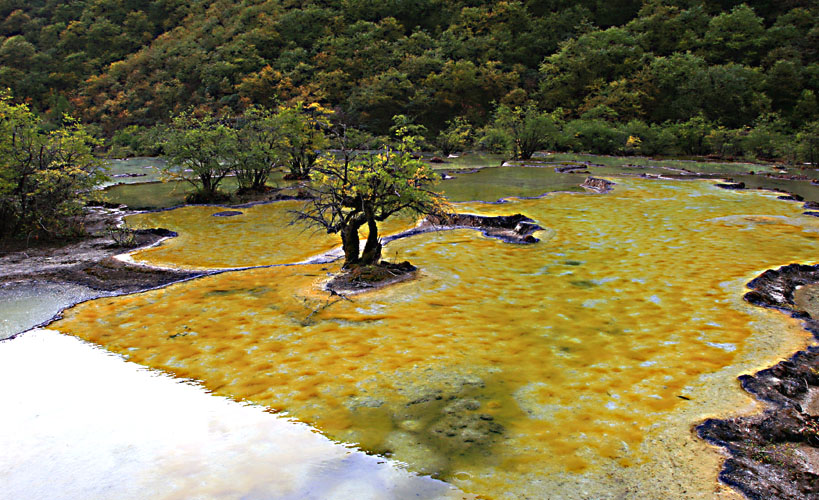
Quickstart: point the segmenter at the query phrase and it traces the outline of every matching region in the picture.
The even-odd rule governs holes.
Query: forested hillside
[[[495,2],[471,0],[320,0],[301,2],[289,0],[73,0],[0,0],[0,83],[48,117],[68,111],[88,122],[99,124],[108,136],[128,126],[151,126],[192,105],[236,112],[253,103],[268,105],[281,102],[314,101],[343,110],[354,123],[377,134],[387,132],[393,115],[404,114],[424,125],[432,137],[458,116],[478,128],[490,122],[499,103],[512,108],[530,103],[567,123],[574,120],[649,129],[655,124],[734,130],[752,127],[780,134],[796,133],[817,120],[819,81],[819,8],[815,0],[751,1],[646,0],[540,0]]]

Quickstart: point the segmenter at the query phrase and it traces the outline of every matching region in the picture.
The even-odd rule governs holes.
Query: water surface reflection
[[[0,340],[5,339],[49,320],[62,309],[84,300],[101,295],[100,293],[89,288],[77,285],[35,282],[28,283],[13,283],[0,285]]]
[[[258,406],[243,405],[206,393],[202,388],[135,365],[75,338],[47,330],[35,330],[0,344],[0,399],[3,410],[3,424],[0,428],[0,479],[3,485],[0,497],[10,499],[186,499],[190,498],[249,499],[344,499],[465,498],[460,492],[440,481],[414,475],[385,460],[335,444],[306,426],[266,412]]]

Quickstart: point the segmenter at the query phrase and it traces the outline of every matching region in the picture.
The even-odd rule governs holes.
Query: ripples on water
[[[800,205],[766,194],[723,191],[704,181],[669,182],[620,179],[614,192],[606,196],[562,194],[498,205],[466,204],[461,210],[490,214],[522,212],[549,229],[549,240],[533,246],[510,245],[467,231],[433,233],[395,241],[385,247],[386,256],[409,260],[421,268],[420,279],[347,300],[327,296],[317,285],[339,266],[294,266],[231,272],[128,297],[101,299],[72,309],[55,328],[102,345],[136,362],[202,381],[214,393],[283,410],[332,437],[408,463],[415,470],[441,477],[471,492],[491,497],[541,496],[548,492],[562,498],[613,497],[635,491],[672,498],[713,497],[719,456],[690,435],[691,425],[706,416],[752,406],[735,385],[735,376],[765,365],[805,344],[808,338],[797,322],[743,303],[744,283],[765,269],[794,261],[811,262],[819,249],[818,219],[802,216]],[[293,236],[285,230],[253,232],[254,224],[278,224],[286,207],[275,203],[223,222],[207,215],[208,208],[166,212],[162,224],[182,227],[188,242],[137,254],[135,259],[164,265],[212,267],[263,264],[304,257],[321,251],[330,241]]]

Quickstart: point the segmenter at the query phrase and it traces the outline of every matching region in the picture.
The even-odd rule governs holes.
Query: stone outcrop
[[[590,173],[586,165],[564,165],[553,168],[557,174],[558,173],[587,174]]]
[[[756,373],[739,377],[742,388],[767,404],[767,409],[758,415],[725,419],[709,419],[697,427],[698,434],[709,442],[726,448],[731,454],[720,474],[720,479],[753,499],[783,498],[804,500],[819,498],[819,474],[815,473],[819,449],[819,348],[811,347],[772,367]],[[752,290],[745,295],[745,300],[755,305],[776,309],[803,320],[807,329],[819,338],[819,321],[797,305],[794,299],[794,292],[798,287],[819,282],[819,266],[793,264],[774,270],[768,270],[747,285]]]
[[[743,190],[747,188],[744,182],[737,182],[739,183],[731,182],[725,183],[717,183],[716,186],[723,189],[730,190]]]
[[[356,266],[334,277],[325,284],[325,289],[337,295],[348,295],[379,288],[410,279],[415,276],[417,268],[408,262],[392,263],[385,261],[381,261],[376,264],[365,266]]]
[[[589,176],[585,180],[580,186],[586,189],[598,193],[606,193],[612,190],[615,183],[607,180],[593,177]]]
[[[535,223],[535,221],[521,214],[502,216],[485,216],[455,213],[442,216],[428,216],[422,224],[421,229],[428,227],[461,228],[469,228],[481,230],[484,235],[501,239],[508,242],[522,244],[535,243],[539,241],[533,234],[543,228]]]

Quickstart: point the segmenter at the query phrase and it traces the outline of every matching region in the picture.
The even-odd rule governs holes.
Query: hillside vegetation
[[[604,145],[597,152],[628,152],[641,143],[646,153],[788,156],[801,146],[802,156],[813,154],[805,138],[817,135],[819,76],[819,6],[812,0],[761,1],[613,0],[446,1],[442,0],[214,0],[72,0],[0,0],[0,86],[10,87],[15,97],[52,119],[67,111],[126,142],[128,137],[194,105],[216,112],[240,112],[251,104],[314,102],[343,111],[351,123],[376,134],[387,134],[394,115],[402,114],[425,126],[431,139],[461,118],[477,129],[493,122],[498,104],[511,109],[533,104],[579,142],[556,141],[555,147],[590,150],[586,143]],[[781,144],[801,132],[802,143]]]

